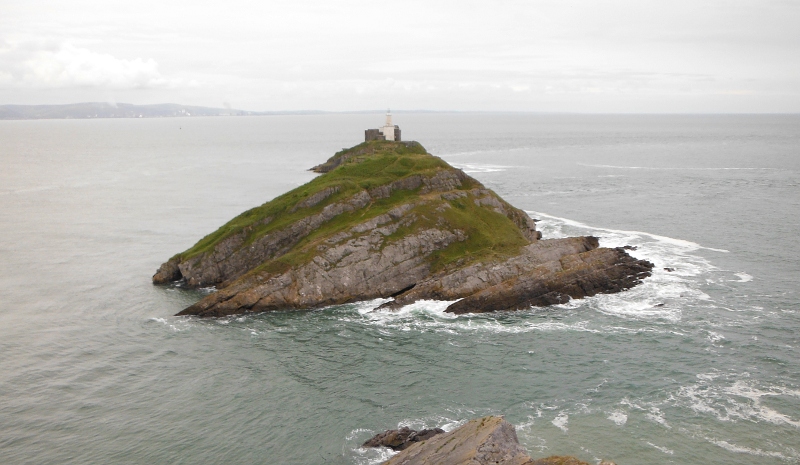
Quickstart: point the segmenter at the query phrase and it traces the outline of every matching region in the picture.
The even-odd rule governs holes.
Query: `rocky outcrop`
[[[254,273],[215,293],[182,311],[179,315],[222,316],[248,311],[255,312],[293,308],[300,309],[332,305],[391,296],[400,290],[415,286],[415,282],[424,278],[429,274],[429,267],[424,258],[434,252],[465,238],[462,232],[437,229],[425,229],[416,234],[409,235],[389,244],[384,244],[384,238],[397,230],[401,223],[395,222],[390,225],[379,228],[340,244],[324,249],[309,262],[279,274],[263,273]]]
[[[508,282],[522,275],[528,274],[549,263],[553,269],[559,266],[560,261],[564,258],[596,249],[599,244],[597,238],[588,236],[537,241],[522,248],[520,253],[502,262],[493,261],[481,262],[437,273],[417,284],[411,289],[396,296],[394,300],[383,304],[378,308],[397,308],[421,300],[436,300],[451,301],[461,299],[497,285]]]
[[[529,464],[531,460],[526,451],[519,443],[514,426],[497,415],[472,420],[450,432],[434,436],[427,440],[412,445],[387,461],[383,465],[426,465],[430,464],[447,465],[516,465]]]
[[[404,450],[414,443],[425,441],[438,434],[443,434],[446,432],[440,428],[426,429],[418,431],[413,430],[407,427],[403,427],[396,430],[387,430],[376,435],[362,444],[362,447],[387,447],[393,450],[398,451]]]
[[[483,312],[502,309],[512,310],[566,303],[572,298],[582,298],[602,293],[613,293],[628,289],[640,283],[643,278],[649,276],[653,265],[630,257],[621,248],[613,249],[602,248],[564,256],[557,260],[550,261],[502,282],[469,295],[447,307],[446,312],[458,314]]]
[[[336,166],[307,184],[240,215],[187,250],[164,263],[152,278],[156,285],[178,281],[189,287],[216,286],[218,290],[182,311],[179,315],[216,316],[286,309],[304,309],[378,298],[392,299],[381,307],[395,308],[423,299],[458,301],[447,309],[455,313],[516,309],[563,302],[569,299],[628,289],[648,275],[652,264],[631,257],[622,249],[601,249],[595,237],[542,240],[534,220],[464,173],[427,153],[418,143],[368,142],[335,155]]]
[[[406,428],[387,431],[376,436],[364,443],[363,447],[373,447],[386,446],[386,437],[393,444],[406,444],[402,451],[387,461],[382,465],[565,465],[590,465],[572,456],[553,456],[533,460],[519,443],[514,426],[499,416],[488,416],[483,418],[475,419],[450,432],[429,435],[428,437],[407,443],[401,441],[399,437],[413,435],[413,431]],[[611,462],[604,461],[600,465],[615,465]]]

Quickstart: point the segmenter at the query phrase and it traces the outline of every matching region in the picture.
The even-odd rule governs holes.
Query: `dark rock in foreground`
[[[464,425],[450,432],[433,435],[428,438],[412,443],[382,465],[560,465],[590,465],[572,456],[554,456],[538,459],[532,459],[518,441],[514,426],[498,416],[489,416],[483,418],[471,420]],[[376,447],[384,444],[373,445],[373,441],[382,442],[375,438],[384,437],[399,436],[404,429],[387,431],[366,442],[364,447]],[[600,465],[613,465],[613,463],[604,461]]]
[[[219,289],[178,314],[206,317],[289,309],[306,309],[380,298],[393,299],[381,307],[396,308],[423,299],[455,301],[446,311],[456,313],[519,309],[554,304],[601,293],[618,292],[636,285],[651,272],[652,264],[629,256],[623,249],[600,248],[596,238],[588,237],[542,240],[533,220],[474,179],[428,153],[418,142],[368,142],[339,153],[315,169],[325,174],[300,187],[243,214],[162,265],[152,279],[157,285],[181,280],[187,287],[215,287]]]
[[[421,442],[427,440],[436,435],[445,433],[445,431],[439,428],[425,429],[418,431],[413,430],[407,427],[403,427],[396,430],[387,430],[374,436],[363,444],[362,447],[388,447],[396,451],[400,451],[405,449],[417,442]]]

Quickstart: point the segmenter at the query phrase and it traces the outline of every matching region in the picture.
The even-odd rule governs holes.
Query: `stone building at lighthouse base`
[[[394,141],[401,141],[401,131],[398,125],[392,125],[392,117],[390,112],[387,112],[386,117],[386,122],[383,127],[376,129],[369,129],[365,130],[365,141],[381,140]]]

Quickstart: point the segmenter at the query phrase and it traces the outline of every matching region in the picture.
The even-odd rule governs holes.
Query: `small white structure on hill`
[[[397,141],[401,141],[401,132],[399,126],[395,125],[392,125],[392,117],[390,111],[387,110],[386,117],[386,122],[384,126],[378,129],[369,129],[365,130],[365,141],[378,140]]]
[[[392,123],[392,117],[391,112],[387,110],[386,116],[386,120],[385,125],[380,129],[387,141],[395,141],[395,127]]]

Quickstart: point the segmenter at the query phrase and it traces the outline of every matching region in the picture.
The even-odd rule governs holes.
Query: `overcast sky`
[[[597,112],[800,112],[800,0],[588,0],[394,1],[326,0],[259,1],[79,0],[0,0],[0,104],[38,104],[100,101],[144,104],[165,102],[256,110],[341,110],[394,109]]]

